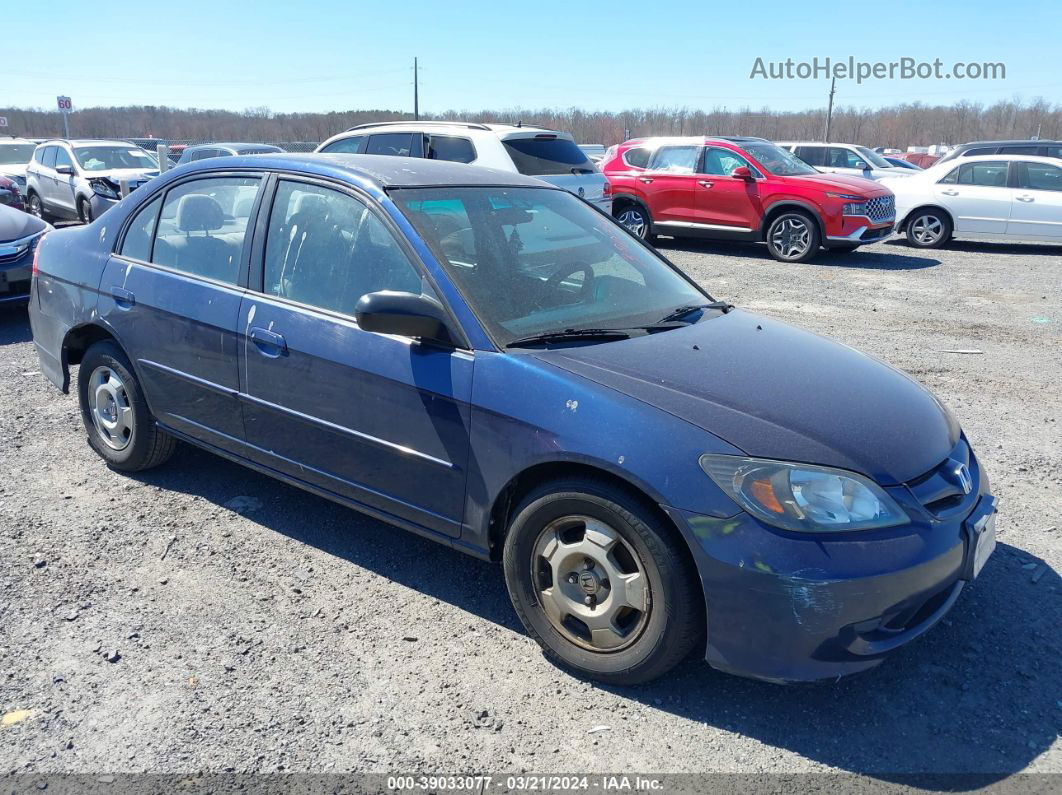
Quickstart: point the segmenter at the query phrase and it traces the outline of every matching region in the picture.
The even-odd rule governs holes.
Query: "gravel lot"
[[[718,296],[842,340],[908,371],[944,398],[959,415],[1001,498],[998,551],[943,624],[872,672],[828,686],[784,688],[725,676],[692,658],[663,681],[634,689],[602,687],[575,679],[549,665],[518,625],[497,566],[471,559],[186,446],[163,468],[132,478],[109,471],[86,445],[74,396],[62,396],[39,374],[24,311],[0,312],[0,710],[0,772],[363,771],[386,772],[856,772],[887,783],[908,772],[1062,772],[1062,637],[1062,247],[961,243],[946,251],[923,253],[894,242],[801,265],[774,263],[760,247],[662,243],[661,248]]]

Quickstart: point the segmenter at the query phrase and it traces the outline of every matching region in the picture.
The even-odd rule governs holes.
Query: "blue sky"
[[[5,38],[26,60],[7,59],[0,81],[0,106],[53,107],[57,93],[72,96],[75,106],[141,104],[234,109],[265,106],[279,112],[366,108],[412,109],[412,59],[421,59],[421,110],[575,107],[592,110],[650,107],[805,109],[824,105],[829,79],[750,80],[756,57],[769,61],[854,58],[863,62],[942,59],[946,71],[956,62],[1004,62],[1005,80],[838,80],[838,104],[872,107],[913,100],[936,103],[1042,97],[1062,103],[1062,4],[1055,0],[940,0],[859,4],[758,0],[752,3],[658,0],[647,2],[420,2],[391,2],[192,0],[161,4],[167,13],[129,2],[52,0],[46,12],[35,3],[9,3],[4,12]]]

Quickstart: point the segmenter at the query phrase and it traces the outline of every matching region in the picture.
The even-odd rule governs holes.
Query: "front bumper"
[[[97,218],[109,209],[117,204],[119,200],[107,198],[93,192],[89,198],[89,202],[93,213],[93,218]]]
[[[24,303],[28,302],[30,295],[32,259],[31,251],[9,261],[0,261],[0,305]]]
[[[975,524],[981,528],[996,509],[996,499],[987,493],[987,477],[979,476],[980,486],[965,499],[958,515],[951,509],[946,520],[916,520],[915,497],[903,486],[889,488],[913,519],[907,526],[818,537],[771,529],[744,513],[724,520],[666,507],[690,543],[702,582],[707,612],[707,662],[721,671],[774,682],[804,682],[834,679],[876,667],[889,653],[927,632],[951,609],[972,572]]]
[[[863,245],[881,241],[887,238],[892,234],[894,223],[876,224],[872,225],[862,222],[852,230],[838,235],[827,235],[826,240],[826,245],[835,244],[846,245]]]

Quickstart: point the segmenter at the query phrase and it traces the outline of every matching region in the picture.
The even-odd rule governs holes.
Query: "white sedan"
[[[906,234],[909,244],[921,248],[936,248],[946,243],[953,237],[1050,242],[1062,244],[1062,159],[1015,155],[996,155],[966,158],[940,163],[906,178],[885,178],[878,181],[896,193],[897,230]]]

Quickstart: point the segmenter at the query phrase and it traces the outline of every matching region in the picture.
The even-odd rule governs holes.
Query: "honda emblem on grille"
[[[968,468],[965,464],[961,464],[957,471],[957,474],[961,488],[963,489],[964,494],[970,494],[972,487],[972,477]]]

